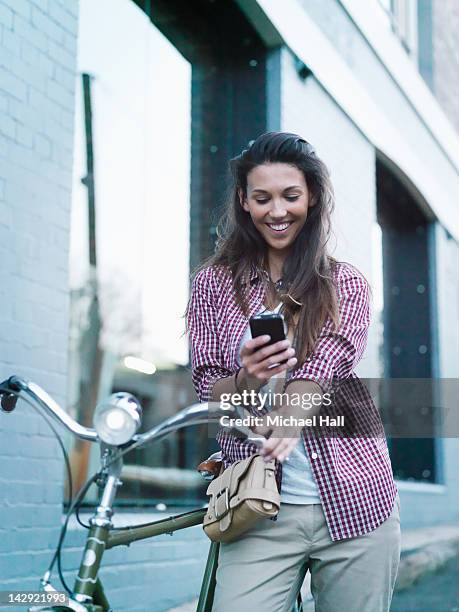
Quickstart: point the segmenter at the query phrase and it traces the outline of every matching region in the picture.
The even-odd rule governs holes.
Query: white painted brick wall
[[[37,381],[65,405],[68,322],[68,290],[67,270],[70,212],[73,127],[67,116],[73,114],[77,11],[76,0],[0,0],[0,349],[0,375],[1,379],[16,373]],[[39,573],[45,569],[56,541],[62,512],[63,464],[58,446],[44,420],[22,403],[14,414],[0,416],[0,589],[37,587]],[[58,46],[66,41],[71,49],[57,54]]]

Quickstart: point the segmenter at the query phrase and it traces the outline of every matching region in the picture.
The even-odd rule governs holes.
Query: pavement
[[[459,554],[455,558],[449,561],[443,566],[439,568],[433,573],[426,576],[412,586],[399,591],[395,593],[392,601],[391,612],[459,612]]]
[[[402,531],[402,546],[400,564],[395,589],[391,612],[407,612],[412,609],[418,612],[459,612],[459,524],[450,524]],[[309,589],[310,575],[308,571],[302,590],[304,605],[304,612],[314,612],[314,603]],[[195,612],[198,599],[180,605],[167,612]]]

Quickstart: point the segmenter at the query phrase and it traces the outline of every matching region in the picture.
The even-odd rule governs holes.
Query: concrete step
[[[395,590],[399,591],[408,588],[423,576],[437,570],[459,554],[459,525],[454,524],[450,525],[444,525],[412,530],[402,531],[402,549],[401,560]]]

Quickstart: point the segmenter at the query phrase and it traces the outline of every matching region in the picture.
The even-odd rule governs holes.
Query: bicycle
[[[50,396],[38,385],[17,376],[12,376],[0,384],[1,409],[10,414],[15,408],[19,398],[44,411],[43,415],[56,435],[64,455],[70,484],[71,476],[69,461],[63,444],[47,414],[77,437],[100,445],[101,469],[89,479],[70,503],[54,555],[49,566],[40,581],[41,590],[46,598],[39,601],[44,605],[32,605],[28,612],[68,612],[111,612],[111,608],[99,576],[99,572],[105,550],[164,534],[171,534],[175,531],[202,524],[207,509],[203,507],[163,519],[133,526],[115,528],[111,520],[114,514],[113,505],[118,488],[123,485],[120,479],[124,455],[134,449],[159,439],[183,427],[194,425],[218,422],[223,415],[240,416],[237,407],[209,409],[209,404],[203,403],[190,405],[145,433],[137,434],[141,424],[142,409],[139,402],[133,395],[123,392],[114,393],[97,407],[94,416],[94,428],[88,428],[78,423]],[[61,568],[61,552],[70,517],[76,511],[93,483],[97,484],[100,491],[99,503],[89,522],[89,527],[77,576],[72,590],[66,585]],[[218,561],[219,544],[211,542],[201,588],[196,612],[211,612]],[[204,479],[211,480],[218,472],[220,462],[217,452],[197,467]],[[66,591],[68,599],[63,604],[62,593],[51,584],[52,572],[56,562],[60,579]],[[234,432],[259,444],[261,437],[255,436],[247,427],[232,427]],[[302,608],[300,595],[292,612],[300,612]]]

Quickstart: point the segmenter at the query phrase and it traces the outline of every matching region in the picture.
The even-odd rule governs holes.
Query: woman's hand
[[[296,419],[302,419],[306,416],[305,411],[306,409],[308,418],[320,414],[323,392],[321,387],[317,382],[310,380],[297,380],[290,383],[282,395],[281,405],[273,410],[270,414],[270,418],[276,414],[280,416],[293,417]],[[266,423],[252,428],[254,432],[265,437],[269,435],[268,439],[263,440],[263,446],[260,452],[266,462],[275,459],[281,462],[287,459],[292,451],[296,446],[301,436],[302,426],[294,424],[288,426],[283,424],[276,427],[269,427]],[[305,409],[293,400],[297,396],[308,397],[309,399],[314,397],[314,403]]]
[[[297,444],[301,435],[301,427],[297,426],[286,426],[270,427],[266,425],[257,425],[251,429],[257,434],[265,437],[269,435],[269,439],[263,439],[263,445],[259,452],[263,457],[265,462],[275,459],[282,462],[288,458],[290,454]],[[281,416],[288,411],[276,409],[269,414],[271,418],[276,413]]]
[[[239,374],[238,379],[243,386],[251,391],[253,389],[258,391],[272,376],[279,374],[293,367],[297,362],[294,349],[291,346],[291,342],[287,339],[277,342],[272,345],[266,345],[270,339],[270,335],[264,335],[259,337],[249,340],[244,344],[241,350],[241,360],[242,368]]]
[[[276,431],[274,431],[269,439],[263,441],[263,446],[260,452],[266,463],[272,459],[276,459],[281,462],[288,458],[293,449],[295,448],[298,443],[301,429],[299,427],[298,432],[298,436],[294,437],[275,437],[276,435]],[[281,435],[281,432],[278,432],[277,435]]]

